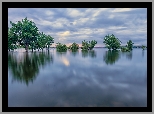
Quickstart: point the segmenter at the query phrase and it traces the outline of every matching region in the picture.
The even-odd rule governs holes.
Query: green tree
[[[126,45],[129,50],[132,50],[133,48],[133,44],[134,44],[130,39],[127,43],[127,45]]]
[[[124,52],[130,52],[129,48],[127,46],[125,47],[121,47],[121,51]]]
[[[84,40],[83,42],[82,40],[82,45],[81,49],[84,50],[92,50],[97,43],[98,42],[94,40],[90,41],[89,42]]]
[[[103,44],[104,42],[106,46],[109,50],[111,49],[115,50],[119,49],[122,42],[112,34],[113,35],[106,35],[104,38]]]
[[[36,40],[34,43],[34,41],[30,43],[30,45],[29,49],[32,49],[32,53],[34,49],[35,51],[37,48]]]
[[[55,43],[58,44],[56,46],[56,50],[60,52],[64,52],[67,51],[67,46],[64,44],[62,44],[58,42],[59,43]]]
[[[16,44],[18,39],[17,35],[14,33],[13,34],[12,28],[10,28],[12,29],[8,28],[8,48],[9,52],[11,50],[13,50],[17,48]]]
[[[142,45],[141,49],[142,47],[142,51],[143,50],[147,47],[143,45]]]
[[[54,38],[53,38],[49,35],[47,35],[46,38],[46,46],[49,51],[50,44],[51,46],[53,42],[54,44]]]
[[[68,47],[68,49],[72,50],[73,51],[77,51],[78,48],[79,50],[79,45],[74,42],[73,44]]]
[[[38,50],[39,52],[40,48],[43,52],[43,50],[46,46],[47,40],[46,39],[46,35],[42,32],[41,34],[39,31],[39,36],[38,34],[37,39],[35,43],[36,47]]]
[[[124,52],[128,52],[132,51],[133,47],[133,43],[134,44],[130,39],[127,43],[128,44],[124,47],[121,47],[121,51]]]
[[[28,47],[29,49],[30,43],[31,45],[34,40],[34,43],[37,39],[38,33],[38,28],[37,28],[35,23],[27,19],[27,16],[24,20],[23,18],[22,21],[18,21],[17,23],[14,23],[10,21],[11,26],[12,25],[11,29],[10,29],[13,34],[14,32],[14,36],[18,38],[18,42],[20,45],[24,45],[24,46],[26,50],[27,53],[28,51]]]

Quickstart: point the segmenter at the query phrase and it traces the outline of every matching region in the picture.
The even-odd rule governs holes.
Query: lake
[[[95,48],[91,51],[87,52],[82,52],[80,48],[77,52],[66,51],[68,52],[56,52],[56,49],[52,48],[48,51],[45,49],[43,52],[39,51],[33,52],[29,51],[28,54],[21,49],[13,52],[8,52],[8,106],[11,107],[146,107],[147,105],[147,50],[137,49],[139,48],[134,48],[132,52],[112,52],[105,48]]]

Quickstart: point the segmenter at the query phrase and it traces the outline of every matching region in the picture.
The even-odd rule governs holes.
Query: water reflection
[[[33,81],[36,77],[38,75],[40,66],[44,66],[47,63],[53,62],[53,58],[52,55],[48,52],[44,52],[36,53],[38,52],[30,53],[15,53],[9,52],[8,55],[8,67],[11,71],[13,78],[12,76],[13,81],[19,81],[26,84],[28,87],[29,82],[33,82]]]
[[[142,50],[138,49],[133,49],[132,53],[126,53],[109,51],[103,48],[97,48],[93,49],[97,52],[97,56],[95,59],[91,59],[92,56],[96,56],[96,53],[94,52],[90,54],[90,51],[86,53],[79,51],[80,52],[73,53],[68,51],[59,53],[54,50],[50,50],[49,53],[42,53],[38,52],[34,53],[28,53],[27,58],[25,53],[21,53],[15,52],[11,53],[8,57],[9,63],[9,67],[8,74],[9,72],[8,85],[8,107],[17,107],[19,106],[26,107],[87,107],[140,107],[147,106],[147,83],[146,79],[147,75],[146,67],[147,69],[146,60],[146,50],[144,50],[144,57],[142,57]],[[16,77],[21,79],[16,79],[15,83],[10,83],[13,77],[14,81]],[[33,78],[35,83],[31,84],[31,80],[29,77]],[[26,79],[28,80],[29,85],[25,87]],[[115,64],[110,66],[104,63],[105,60],[109,64]],[[52,63],[51,57],[54,57],[54,63]],[[132,61],[128,60],[132,55]],[[87,56],[84,58],[82,54]],[[49,60],[45,60],[48,56]],[[28,70],[24,71],[23,72],[24,68]],[[27,66],[29,62],[30,66]],[[13,67],[15,71],[12,71]],[[18,72],[15,74],[12,72]],[[28,74],[25,75],[25,71]],[[22,80],[25,83],[21,83]],[[123,53],[123,57],[121,56]],[[113,63],[116,62],[116,64]]]
[[[67,51],[63,52],[60,52],[56,51],[56,55],[62,57],[64,55],[66,55]]]
[[[121,55],[126,56],[126,57],[128,60],[132,60],[133,52],[131,51],[129,52],[121,52]]]
[[[144,57],[144,50],[142,50],[142,57]]]
[[[126,54],[126,58],[129,60],[132,60],[132,52],[133,51],[129,52]]]
[[[83,56],[84,58],[90,56],[92,58],[96,58],[96,51],[94,50],[85,51],[81,50],[82,54],[82,58]]]
[[[79,54],[79,50],[73,51],[70,50],[69,53],[70,51],[71,55],[75,56],[74,57]]]
[[[106,51],[103,57],[104,60],[107,65],[109,64],[113,65],[111,64],[115,64],[115,62],[119,59],[120,55],[119,52],[120,54],[120,52],[116,50],[117,51],[113,50],[110,50]]]

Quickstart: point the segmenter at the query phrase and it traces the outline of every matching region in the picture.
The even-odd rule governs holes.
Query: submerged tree
[[[55,43],[58,44],[56,46],[56,50],[60,52],[64,52],[67,51],[67,46],[64,44],[62,44],[58,42],[59,43]]]
[[[10,23],[12,26],[11,30],[15,35],[18,39],[18,41],[20,45],[24,45],[27,53],[29,46],[31,43],[32,42],[37,40],[38,32],[38,28],[37,28],[35,23],[31,21],[30,21],[26,18],[24,19],[21,20],[23,21],[18,21],[16,24],[10,21]]]
[[[83,42],[82,40],[82,45],[81,49],[84,50],[92,50],[97,43],[98,42],[94,40],[90,41],[89,42],[84,40]]]
[[[37,38],[36,45],[39,52],[40,48],[43,52],[43,50],[46,46],[46,35],[42,32],[41,34],[39,31],[39,36]]]
[[[142,51],[143,50],[147,47],[143,45],[142,45],[141,49],[142,47]]]
[[[73,51],[77,51],[79,49],[79,45],[74,42],[73,44],[68,47],[68,49],[72,50]]]
[[[20,45],[21,46],[25,48],[25,49],[27,53],[29,48],[33,50],[32,51],[36,49],[42,49],[46,47],[49,49],[49,46],[54,42],[52,37],[48,35],[48,36],[43,33],[40,33],[35,23],[27,19],[27,16],[24,20],[23,18],[22,21],[18,21],[17,23],[13,23],[11,20],[10,23],[12,27],[9,29],[8,27],[8,50],[16,48],[14,46]],[[41,41],[42,43],[39,42]]]
[[[133,44],[134,44],[130,39],[127,43],[126,47],[130,50],[134,49],[133,48]]]
[[[49,51],[50,45],[52,45],[53,42],[54,44],[54,38],[53,38],[49,35],[47,35],[46,38],[46,46]]]
[[[121,47],[121,51],[124,52],[130,52],[130,50],[126,47]]]
[[[124,52],[128,52],[132,51],[133,47],[133,43],[134,44],[130,39],[127,43],[128,44],[124,47],[121,47],[121,51]]]
[[[106,35],[104,38],[103,44],[104,42],[106,46],[109,50],[111,49],[115,50],[119,49],[122,42],[112,34],[113,35]]]
[[[13,50],[17,48],[16,43],[18,39],[17,35],[14,33],[13,33],[12,29],[8,28],[8,48],[9,52],[11,50]]]

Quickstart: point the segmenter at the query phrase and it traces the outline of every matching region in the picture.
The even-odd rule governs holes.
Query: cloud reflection
[[[61,58],[63,59],[61,59],[65,66],[69,66],[70,64],[67,58],[63,57]]]

